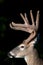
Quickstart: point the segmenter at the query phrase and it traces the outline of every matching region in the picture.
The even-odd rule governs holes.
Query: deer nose
[[[8,52],[8,57],[11,58],[15,57],[9,53]]]

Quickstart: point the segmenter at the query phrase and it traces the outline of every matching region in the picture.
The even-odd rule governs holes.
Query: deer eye
[[[24,48],[24,46],[21,46],[21,48]]]
[[[20,50],[24,50],[25,46],[20,46]]]

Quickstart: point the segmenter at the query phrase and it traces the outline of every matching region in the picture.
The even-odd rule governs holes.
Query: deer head
[[[10,54],[9,57],[12,58],[12,57],[19,58],[25,58],[26,62],[27,61],[25,57],[28,56],[29,56],[33,53],[34,55],[33,50],[34,44],[35,44],[37,40],[37,35],[36,37],[39,26],[39,11],[37,11],[36,20],[34,23],[34,18],[32,12],[32,10],[30,10],[30,14],[32,23],[32,25],[29,24],[29,19],[28,21],[27,15],[28,14],[24,13],[24,16],[21,12],[20,15],[24,21],[24,24],[19,24],[13,23],[15,22],[10,23],[10,27],[13,29],[18,30],[20,30],[30,33],[30,36],[26,39],[19,45],[15,48],[10,51],[9,54]]]

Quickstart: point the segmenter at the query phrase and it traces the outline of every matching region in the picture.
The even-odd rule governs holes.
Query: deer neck
[[[37,52],[36,50],[32,49],[31,53],[25,56],[24,58],[27,64],[28,65],[40,65]]]

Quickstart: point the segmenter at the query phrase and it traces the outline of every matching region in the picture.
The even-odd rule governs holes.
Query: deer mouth
[[[11,54],[9,53],[8,53],[8,57],[11,58],[15,57]]]

